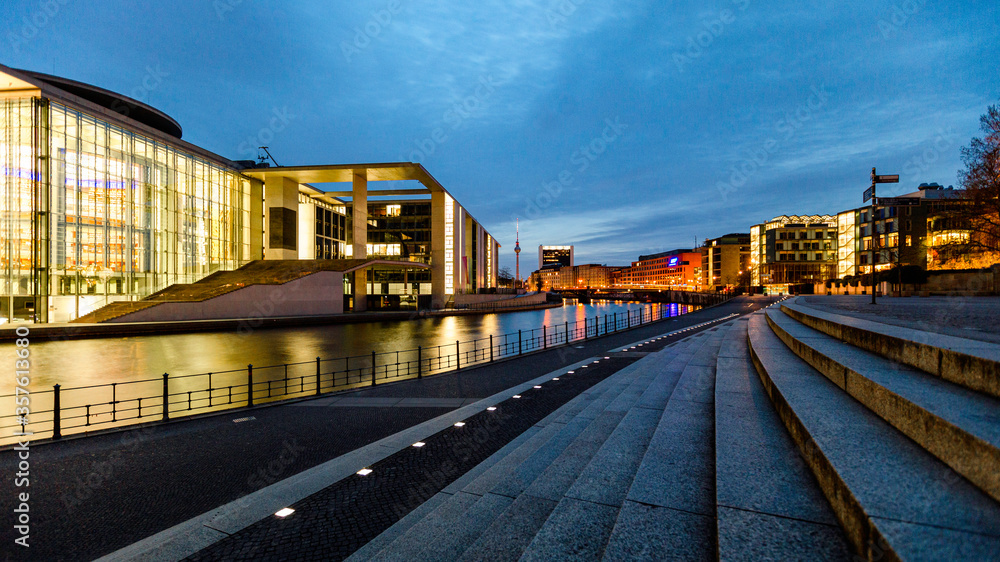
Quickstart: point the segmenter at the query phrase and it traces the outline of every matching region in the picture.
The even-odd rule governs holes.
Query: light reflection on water
[[[31,345],[31,386],[36,392],[50,389],[57,382],[65,388],[158,378],[166,371],[173,376],[230,370],[245,370],[248,363],[258,367],[288,363],[314,361],[316,357],[328,358],[366,355],[374,351],[383,352],[446,345],[494,336],[539,328],[544,324],[560,332],[564,322],[579,322],[599,316],[602,329],[605,315],[652,308],[655,314],[663,307],[668,307],[671,316],[686,312],[693,308],[681,305],[597,302],[589,305],[571,305],[545,310],[469,316],[455,316],[403,321],[258,330],[243,335],[234,332],[181,334],[51,342],[33,341]],[[13,379],[7,376],[0,384],[0,394],[13,393]]]

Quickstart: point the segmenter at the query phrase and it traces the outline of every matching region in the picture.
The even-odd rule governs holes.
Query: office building
[[[830,215],[788,216],[783,215],[761,224],[751,227],[750,240],[750,257],[751,285],[758,287],[764,287],[768,293],[788,293],[790,285],[821,283],[836,276],[837,268],[838,218]]]
[[[217,271],[230,271],[257,260],[372,258],[382,263],[354,271],[344,281],[352,310],[363,310],[381,297],[401,292],[424,297],[429,306],[441,308],[454,293],[496,286],[499,244],[419,163],[329,165],[298,167],[261,167],[253,162],[235,162],[183,140],[181,126],[166,114],[140,102],[91,85],[0,65],[0,317],[5,321],[63,322],[72,320],[114,301],[136,301],[172,285],[193,283]],[[351,183],[350,191],[323,191],[314,184]],[[371,182],[392,181],[392,188],[368,191]],[[406,189],[396,189],[398,181],[409,182]]]
[[[706,239],[702,248],[702,289],[708,291],[719,291],[733,288],[743,285],[749,285],[750,275],[750,233],[731,233],[715,239]]]
[[[702,252],[698,249],[677,249],[672,251],[640,256],[631,266],[615,272],[614,285],[624,288],[644,288],[678,290],[695,291],[699,290],[702,278]]]
[[[561,266],[574,266],[574,246],[570,245],[556,246],[550,246],[540,245],[538,249],[539,264],[538,266],[539,270],[549,265],[557,264]]]

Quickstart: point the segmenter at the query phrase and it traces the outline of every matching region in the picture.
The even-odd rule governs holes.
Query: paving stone
[[[527,562],[549,560],[594,560],[600,558],[614,526],[619,509],[617,508],[564,497],[557,505],[525,551],[521,560]]]
[[[467,562],[478,562],[483,560],[504,561],[513,561],[518,560],[555,507],[558,502],[522,495],[516,499],[506,511],[497,518],[463,554],[460,560]]]
[[[665,410],[627,496],[628,500],[659,506],[675,508],[710,516],[714,511],[715,501],[714,486],[714,426],[712,405],[672,399]]]
[[[715,559],[715,518],[678,510],[626,501],[621,509],[604,553],[603,560],[608,561],[632,560],[636,561],[693,560],[711,561]]]
[[[850,560],[852,554],[838,526],[814,523],[760,513],[734,509],[720,506],[718,510],[718,536],[719,560],[770,560],[837,561]]]
[[[633,408],[621,421],[566,493],[567,497],[613,506],[620,507],[626,496],[661,416],[661,412],[642,408]]]

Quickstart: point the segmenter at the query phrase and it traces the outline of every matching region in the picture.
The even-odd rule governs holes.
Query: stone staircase
[[[750,316],[748,338],[755,367],[780,418],[831,507],[853,551],[866,560],[997,559],[1000,555],[1000,454],[1000,401],[996,397],[999,345],[881,324],[801,306],[793,301]]]
[[[784,558],[845,559],[848,548],[832,510],[786,432],[754,373],[747,344],[747,321],[744,317],[682,340],[645,357],[581,394],[433,497],[352,555],[351,560],[374,560],[707,559]]]
[[[1000,400],[993,392],[1000,346],[879,324],[800,306],[794,299],[681,340],[643,358],[570,401],[356,552],[351,560],[615,560],[710,559],[885,560],[1000,559]]]

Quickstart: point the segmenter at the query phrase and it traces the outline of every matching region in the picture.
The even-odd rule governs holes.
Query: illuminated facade
[[[426,308],[442,308],[452,294],[496,287],[498,243],[419,163],[337,165],[284,168],[248,161],[233,162],[181,139],[181,127],[166,114],[137,101],[84,83],[0,66],[0,322],[69,322],[115,301],[136,301],[172,285],[193,283],[217,271],[234,270],[254,260],[372,258],[390,261],[352,273],[344,283],[354,310],[365,310],[370,302],[399,301],[379,298],[406,294]],[[419,182],[421,188],[371,192],[378,200],[368,201],[367,181]],[[313,183],[353,182],[353,190],[344,192],[321,191]],[[385,202],[385,195],[416,195]],[[406,267],[405,262],[419,262],[432,268]]]
[[[700,290],[702,277],[702,254],[700,250],[678,249],[667,252],[642,256],[629,267],[621,269],[615,273],[614,285],[624,288],[648,288],[693,291]]]
[[[574,266],[574,246],[570,245],[556,246],[550,246],[540,245],[538,250],[539,260],[539,270],[549,265],[569,266],[570,267]]]
[[[234,269],[260,255],[260,239],[252,236],[253,187],[234,165],[151,127],[131,128],[104,115],[99,108],[83,102],[72,105],[53,95],[45,96],[37,86],[7,75],[2,84],[8,89],[0,103],[0,311],[4,321],[66,322],[116,300],[136,300],[175,283],[190,283],[220,269]],[[23,96],[9,90],[24,91]]]
[[[756,286],[766,287],[769,292],[789,292],[789,285],[819,283],[835,277],[837,269],[837,218],[829,215],[813,215],[809,216],[779,216],[763,224],[752,226],[751,231],[751,282]]]
[[[532,273],[529,283],[529,289],[534,290],[540,286],[542,290],[547,291],[552,290],[557,291],[567,289],[598,289],[611,288],[613,284],[613,276],[620,268],[594,264],[587,264],[576,266],[560,266],[556,264],[552,264]]]
[[[749,279],[750,257],[751,252],[750,235],[741,233],[732,233],[715,239],[705,240],[702,250],[702,280],[701,284],[704,290],[711,291],[717,291],[742,285],[746,285]]]

